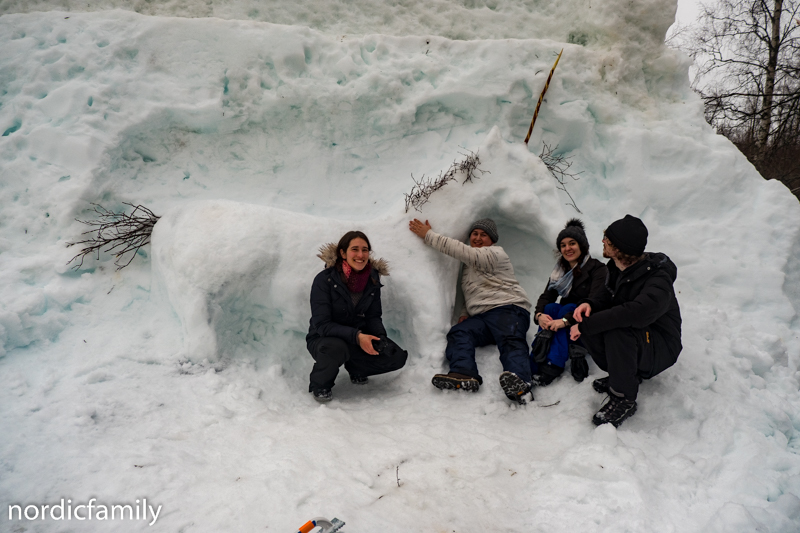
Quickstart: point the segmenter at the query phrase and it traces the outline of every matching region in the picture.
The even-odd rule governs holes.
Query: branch
[[[411,177],[415,184],[410,193],[405,193],[405,212],[407,213],[412,206],[416,211],[421,211],[421,206],[428,202],[430,196],[436,191],[445,186],[448,182],[456,181],[456,175],[461,174],[465,175],[462,185],[468,182],[473,183],[473,179],[480,179],[476,172],[483,174],[488,172],[479,168],[480,160],[477,153],[466,150],[470,154],[459,153],[465,157],[462,161],[454,161],[449,168],[445,171],[440,172],[438,178],[426,178],[424,174],[419,180],[415,179],[412,173]]]
[[[582,214],[566,187],[567,182],[566,178],[570,178],[573,180],[579,180],[578,176],[584,172],[573,173],[569,171],[572,164],[568,157],[560,154],[556,155],[555,153],[558,148],[558,144],[553,148],[543,142],[543,147],[540,156],[541,159],[558,183],[557,188],[565,192],[570,199],[570,203],[566,205],[571,205],[577,212]]]
[[[80,235],[91,235],[91,237],[80,241],[68,242],[67,247],[78,245],[86,245],[67,264],[80,260],[72,267],[76,270],[80,269],[86,256],[96,254],[99,260],[100,252],[115,252],[115,264],[119,270],[129,265],[140,248],[149,243],[153,228],[160,217],[156,215],[149,209],[143,206],[123,203],[134,208],[131,214],[113,212],[97,204],[92,204],[99,220],[85,220],[75,219],[80,223],[88,225],[91,229]],[[124,255],[132,251],[126,262],[123,262]]]

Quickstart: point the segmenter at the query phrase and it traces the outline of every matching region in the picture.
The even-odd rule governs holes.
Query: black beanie
[[[563,230],[558,235],[556,242],[556,249],[560,251],[560,245],[563,239],[568,238],[572,238],[578,243],[582,255],[588,254],[589,250],[589,245],[588,240],[585,234],[585,229],[582,221],[576,218],[573,218],[567,222]]]
[[[635,256],[639,256],[643,254],[647,243],[648,231],[644,224],[640,219],[628,214],[622,219],[615,221],[606,229],[605,234],[607,240],[623,253],[627,255]]]

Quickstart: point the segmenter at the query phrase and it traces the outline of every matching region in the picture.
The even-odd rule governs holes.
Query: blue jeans
[[[569,346],[572,342],[569,338],[569,328],[561,328],[555,332],[551,342],[551,347],[547,359],[549,363],[563,369],[569,357]],[[559,320],[569,313],[576,309],[576,304],[571,304],[563,305],[556,303],[552,303],[545,306],[544,313],[548,315],[555,320]],[[530,365],[533,373],[538,372],[538,366],[531,357]],[[541,326],[538,331],[541,331]]]
[[[505,305],[470,317],[452,327],[447,336],[446,356],[450,364],[450,371],[474,377],[482,384],[482,379],[478,372],[475,356],[475,348],[496,344],[500,352],[500,360],[504,370],[515,373],[526,382],[532,381],[528,359],[529,352],[526,337],[530,324],[530,313],[523,308],[513,305]]]

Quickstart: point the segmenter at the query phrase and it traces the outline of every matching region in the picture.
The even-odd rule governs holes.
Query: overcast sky
[[[678,0],[678,8],[676,16],[676,22],[685,25],[694,22],[699,12],[700,0]]]

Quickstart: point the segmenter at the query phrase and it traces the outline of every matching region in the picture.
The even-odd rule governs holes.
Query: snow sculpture
[[[167,211],[155,226],[152,238],[154,272],[180,319],[183,329],[187,357],[194,361],[216,361],[235,352],[239,343],[287,334],[294,335],[297,350],[304,350],[303,338],[309,324],[308,293],[313,276],[323,267],[315,255],[321,245],[336,240],[349,229],[360,228],[370,237],[374,253],[388,260],[392,269],[391,279],[385,280],[387,295],[384,311],[388,327],[397,329],[412,342],[448,327],[458,266],[455,261],[425,249],[407,229],[407,221],[413,217],[429,218],[437,231],[450,235],[465,234],[471,220],[488,216],[507,228],[515,228],[528,238],[516,243],[507,234],[498,244],[515,250],[510,254],[524,272],[523,257],[535,256],[549,264],[552,260],[549,244],[564,217],[553,180],[542,162],[522,145],[504,142],[495,127],[479,150],[483,169],[489,171],[480,179],[462,186],[455,183],[436,192],[420,212],[405,213],[399,201],[397,209],[378,219],[363,221],[322,218],[273,208],[223,200],[189,202]],[[539,282],[527,288],[534,295]]]

